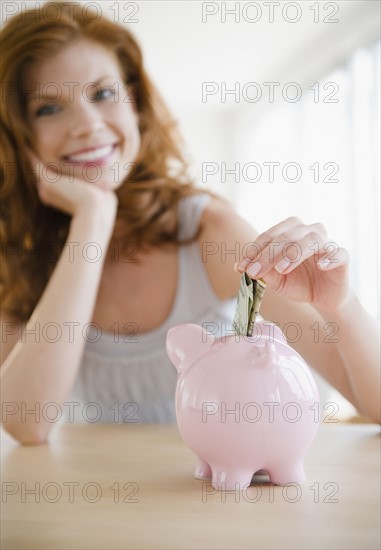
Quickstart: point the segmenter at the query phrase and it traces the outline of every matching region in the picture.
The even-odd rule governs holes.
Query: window
[[[351,259],[351,282],[364,307],[375,317],[380,318],[380,295],[379,168],[380,40],[370,47],[357,49],[346,63],[303,91],[301,99],[293,104],[284,100],[282,94],[259,116],[253,117],[243,113],[237,123],[235,147],[236,157],[240,163],[240,183],[235,185],[235,200],[239,213],[261,232],[290,215],[296,215],[306,223],[323,222],[331,239],[348,249]],[[338,418],[350,416],[356,411],[340,394],[316,375],[323,403],[334,402],[339,406]],[[328,408],[327,414],[334,411]]]
[[[301,100],[290,104],[282,98],[274,102],[261,117],[251,120],[243,114],[239,120],[236,135],[236,156],[240,161],[240,184],[235,186],[237,207],[241,215],[262,231],[290,215],[299,216],[305,223],[324,222],[332,240],[349,250],[351,258],[351,281],[365,308],[376,317],[380,318],[379,217],[379,118],[380,84],[379,80],[380,52],[380,40],[369,49],[357,49],[347,63],[302,92]]]

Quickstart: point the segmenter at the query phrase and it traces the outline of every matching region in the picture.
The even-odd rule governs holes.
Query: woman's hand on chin
[[[43,204],[53,207],[73,216],[80,214],[83,211],[95,210],[100,213],[105,213],[114,224],[117,208],[118,200],[116,194],[111,190],[104,190],[100,187],[70,175],[66,175],[45,164],[33,152],[29,150],[28,155],[32,168],[37,180],[37,189],[39,197]]]

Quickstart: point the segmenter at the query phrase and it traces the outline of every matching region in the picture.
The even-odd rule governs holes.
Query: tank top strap
[[[221,301],[214,292],[210,283],[201,255],[200,246],[198,240],[188,245],[180,247],[180,269],[181,277],[176,311],[187,312],[189,318],[195,318],[199,315],[211,309],[217,309],[221,306]],[[203,211],[210,201],[211,196],[205,193],[188,196],[179,201],[178,209],[179,219],[179,229],[178,234],[181,239],[193,237],[197,231]]]
[[[181,239],[191,238],[197,231],[202,213],[204,209],[210,201],[211,196],[205,193],[196,194],[184,197],[179,201],[178,206],[179,225],[178,226],[178,237]]]

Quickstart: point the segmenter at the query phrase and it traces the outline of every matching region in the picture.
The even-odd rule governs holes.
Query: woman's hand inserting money
[[[343,306],[352,295],[349,284],[349,255],[347,250],[339,246],[328,237],[324,226],[320,223],[305,225],[299,218],[290,217],[262,233],[247,249],[247,256],[240,261],[237,269],[241,272],[245,272],[253,279],[263,278],[271,289],[278,294],[299,302],[307,302],[326,312],[338,310]]]

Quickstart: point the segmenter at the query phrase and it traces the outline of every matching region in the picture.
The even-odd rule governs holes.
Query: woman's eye
[[[114,97],[115,95],[115,91],[112,89],[100,89],[95,95],[94,101],[110,98],[108,97]]]
[[[40,116],[52,114],[55,112],[57,112],[58,106],[53,104],[49,104],[43,106],[36,111],[36,116]]]

